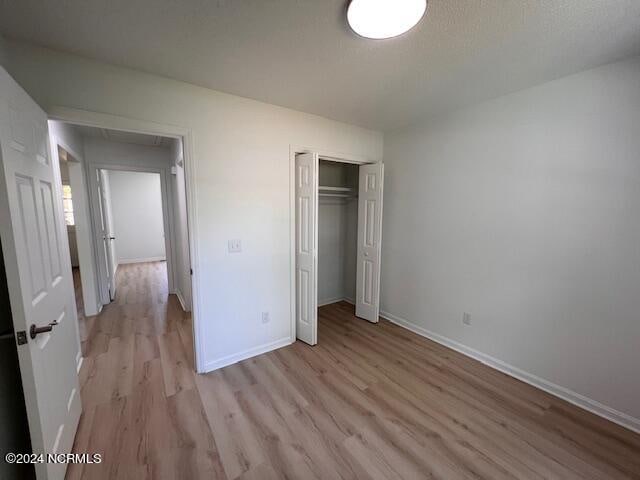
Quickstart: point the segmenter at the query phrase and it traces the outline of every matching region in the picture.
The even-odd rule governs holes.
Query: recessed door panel
[[[20,113],[17,108],[10,106],[8,107],[9,133],[8,143],[11,148],[19,152],[23,153],[27,151],[30,131],[29,133],[28,123],[25,118],[25,116]]]
[[[310,228],[310,213],[311,199],[308,197],[300,197],[299,199],[298,206],[300,214],[300,221],[298,226],[299,231],[298,233],[300,241],[299,242],[299,254],[312,254],[312,242]]]
[[[62,261],[61,256],[61,249],[59,241],[59,233],[55,222],[54,203],[54,194],[50,182],[40,182],[40,189],[43,212],[43,222],[46,251],[49,258],[50,272],[50,281],[53,285],[60,280],[62,275],[61,270]]]
[[[24,252],[29,270],[29,286],[31,301],[34,306],[46,295],[46,273],[40,233],[38,213],[36,209],[36,196],[32,179],[21,175],[16,175],[17,207],[15,214],[20,227],[16,233],[19,240],[25,247]]]

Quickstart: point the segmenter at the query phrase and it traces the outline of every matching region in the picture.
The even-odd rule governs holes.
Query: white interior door
[[[113,223],[110,218],[111,213],[109,192],[108,187],[108,174],[105,170],[99,169],[94,169],[94,176],[95,184],[92,180],[92,185],[94,193],[95,210],[94,221],[96,238],[98,271],[99,279],[99,287],[101,302],[103,305],[111,302],[115,297],[115,258],[114,243],[115,237],[110,226],[112,227]]]
[[[357,264],[356,299],[356,316],[374,323],[378,322],[379,312],[379,298],[382,224],[384,167],[382,163],[363,165],[359,167],[358,229]]]
[[[52,160],[48,144],[47,119],[45,114],[0,66],[0,230],[20,366],[33,453],[70,453],[81,411],[76,363],[79,347],[72,275],[62,211],[62,197],[58,166]],[[35,465],[38,479],[63,479],[66,468],[64,464],[44,464]],[[30,338],[31,327],[49,330]]]
[[[105,246],[107,269],[107,274],[109,285],[110,300],[115,299],[116,291],[116,280],[117,260],[115,248],[115,237],[113,216],[111,202],[111,194],[108,171],[104,170],[100,170],[100,192],[103,228],[103,237]]]
[[[295,170],[296,253],[295,257],[296,263],[295,271],[296,279],[296,338],[314,346],[317,342],[317,242],[318,166],[318,155],[310,153],[296,155]]]

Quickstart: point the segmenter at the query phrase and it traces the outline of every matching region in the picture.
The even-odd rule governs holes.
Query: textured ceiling
[[[345,24],[345,0],[0,0],[0,32],[9,37],[133,68],[347,122],[383,130],[399,128],[429,115],[514,91],[595,66],[640,53],[640,0],[430,0],[424,21],[406,35],[391,40],[373,41],[357,37]]]
[[[154,146],[164,148],[169,148],[174,140],[166,137],[114,130],[87,126],[78,126],[74,125],[73,128],[81,135],[86,137],[101,138],[105,140],[116,142],[147,146]]]

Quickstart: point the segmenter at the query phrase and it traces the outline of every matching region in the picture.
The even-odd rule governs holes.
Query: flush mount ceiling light
[[[360,36],[372,39],[382,39],[391,38],[403,34],[415,26],[422,18],[426,10],[427,0],[351,0],[347,10],[347,17],[350,27]]]

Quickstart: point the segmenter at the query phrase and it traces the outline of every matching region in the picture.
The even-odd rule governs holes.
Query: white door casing
[[[78,350],[77,325],[70,260],[62,211],[62,198],[59,167],[53,160],[49,147],[46,115],[13,79],[0,66],[0,230],[15,332],[25,332],[28,338],[31,325],[45,327],[57,322],[50,332],[42,333],[18,347],[18,353],[33,453],[67,453],[71,450],[81,411],[76,364]],[[45,464],[35,465],[38,479],[63,479],[66,468],[64,464]]]
[[[356,299],[356,316],[377,324],[379,315],[379,299],[380,277],[383,197],[384,167],[382,163],[360,165],[359,171],[358,226]]]
[[[295,256],[296,328],[296,338],[314,346],[317,342],[317,237],[318,171],[318,155],[311,153],[296,154],[295,165],[295,211],[296,239],[295,244],[296,252]]]

